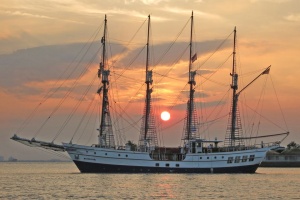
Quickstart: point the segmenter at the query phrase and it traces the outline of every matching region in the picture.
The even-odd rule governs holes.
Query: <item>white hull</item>
[[[153,173],[162,172],[166,173],[170,172],[181,173],[246,173],[254,173],[257,168],[261,163],[270,147],[238,151],[228,152],[200,153],[188,153],[183,160],[174,160],[170,161],[166,160],[155,160],[150,157],[149,153],[145,152],[128,151],[85,146],[81,145],[63,144],[70,156],[81,172],[88,172],[105,173],[109,172],[116,173],[135,173],[139,172],[146,173]]]

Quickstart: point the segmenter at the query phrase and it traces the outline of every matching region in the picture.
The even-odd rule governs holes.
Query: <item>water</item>
[[[81,174],[73,163],[0,163],[0,199],[300,199],[300,168],[259,168],[255,174],[153,174]]]

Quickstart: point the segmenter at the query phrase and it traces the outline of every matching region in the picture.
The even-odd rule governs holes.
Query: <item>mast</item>
[[[236,26],[234,29],[234,37],[233,56],[232,74],[231,72],[232,79],[232,83],[231,86],[233,93],[232,103],[231,118],[231,124],[230,141],[230,146],[234,146],[235,144],[235,140],[236,122],[236,117],[237,107],[238,97],[236,94],[236,92],[238,88],[238,75],[236,72]]]
[[[192,11],[191,20],[191,25],[190,40],[189,47],[190,45],[189,60],[189,80],[188,84],[190,85],[189,93],[189,97],[187,113],[187,125],[186,123],[187,128],[186,133],[186,137],[185,139],[189,141],[189,140],[194,139],[193,136],[193,132],[194,127],[193,127],[195,119],[194,114],[195,114],[194,107],[194,94],[195,90],[194,87],[196,84],[195,80],[194,80],[196,73],[196,71],[192,71],[192,63],[194,62],[196,54],[193,56],[192,51],[193,33],[193,13]]]
[[[102,87],[98,90],[100,95],[101,89],[102,91],[102,104],[101,117],[101,121],[99,131],[99,145],[102,147],[110,148],[114,148],[115,146],[114,137],[112,129],[111,116],[110,118],[109,106],[108,89],[109,81],[108,76],[109,78],[110,71],[107,66],[106,50],[106,46],[107,24],[107,19],[105,14],[103,38],[101,39],[102,47],[102,60],[99,67],[98,74],[98,78],[102,77]]]
[[[158,142],[156,130],[155,121],[152,111],[151,104],[151,97],[152,89],[151,87],[153,82],[152,75],[152,70],[149,70],[149,61],[150,53],[149,49],[150,43],[149,45],[150,31],[150,16],[149,14],[148,19],[147,37],[146,52],[146,64],[145,75],[146,91],[145,106],[143,116],[142,124],[140,134],[140,144],[141,148],[143,151],[147,151],[147,143],[148,145],[153,147],[158,146]]]
[[[145,119],[144,136],[144,142],[146,142],[147,135],[148,131],[149,123],[150,107],[150,99],[151,97],[150,84],[152,84],[152,72],[151,70],[151,74],[149,70],[148,71],[149,65],[149,42],[150,24],[150,15],[148,15],[148,24],[147,33],[147,37],[146,52],[147,50],[146,57],[146,76],[145,80],[146,86],[146,108]]]
[[[268,74],[271,66],[268,67],[260,74],[243,88],[238,91],[238,75],[236,69],[236,26],[234,29],[234,37],[233,54],[233,58],[232,71],[230,74],[232,77],[231,90],[232,88],[232,99],[231,110],[229,115],[229,119],[227,129],[225,140],[226,145],[233,146],[240,145],[244,145],[244,140],[242,140],[247,138],[242,137],[242,126],[239,112],[238,107],[238,99],[241,93],[247,88],[251,85],[260,77],[265,74]]]

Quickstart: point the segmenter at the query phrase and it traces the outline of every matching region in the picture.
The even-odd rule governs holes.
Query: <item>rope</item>
[[[196,68],[196,70],[200,69],[200,66],[201,67],[215,54],[223,45],[233,33],[232,31],[221,43],[215,50],[203,63],[198,66],[198,68]]]
[[[26,125],[28,125],[33,117],[36,113],[40,106],[44,103],[56,93],[62,86],[65,82],[64,80],[56,89],[57,90],[52,91],[50,88],[48,91],[44,96],[41,101],[35,108],[28,116],[17,130],[17,133],[25,129]],[[52,88],[56,86],[61,78],[62,78],[69,69],[72,66],[76,59],[87,45],[92,38],[94,37],[93,42],[95,39],[95,38],[98,34],[104,23],[101,23],[103,24],[96,29],[96,30],[89,39],[87,43],[83,46],[71,62],[63,72],[58,78],[56,82],[53,84]],[[91,47],[92,43],[91,41],[89,48],[88,46],[88,50]],[[70,76],[69,74],[68,79]],[[74,71],[71,73],[72,74]]]
[[[90,100],[90,102],[83,115],[75,130],[75,131],[70,141],[72,144],[72,141],[74,137],[78,132],[78,131],[86,116],[91,107],[91,106],[96,98],[96,94],[91,102]]]
[[[70,121],[74,114],[77,110],[81,103],[83,102],[84,98],[87,94],[91,88],[91,87],[97,78],[97,73],[90,83],[84,94],[82,95],[80,99],[77,103],[75,107],[71,112],[68,117],[63,124],[63,125],[58,132],[54,138],[52,142],[54,142],[56,139],[61,133],[69,121]]]
[[[44,122],[41,127],[37,130],[34,136],[34,138],[38,135],[49,119],[53,116],[63,103],[70,94],[75,87],[76,85],[77,87],[78,80],[80,80],[83,75],[88,69],[91,62],[90,63],[90,64],[86,66],[82,72],[81,73],[78,79],[76,79],[73,83],[73,84],[65,94],[63,98],[62,98],[58,104],[52,111],[49,116]],[[74,72],[77,68],[79,65],[78,63],[75,68],[72,72],[68,77],[69,78]],[[95,55],[92,58],[92,60],[94,60],[100,49],[101,48],[99,48]],[[80,61],[84,58],[87,52],[86,50],[86,52],[83,56]],[[65,79],[63,83],[66,81]],[[60,88],[62,86],[61,84]],[[55,90],[58,91],[58,90],[59,89]]]
[[[281,113],[282,116],[286,127],[286,130],[289,130],[287,124],[285,117],[283,113],[282,108],[280,104],[279,99],[275,88],[271,75],[270,77],[273,88],[273,90],[274,90],[278,105],[280,109]]]

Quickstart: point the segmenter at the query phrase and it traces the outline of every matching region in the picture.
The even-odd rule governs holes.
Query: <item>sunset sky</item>
[[[291,135],[282,143],[285,145],[292,141],[300,143],[300,125],[299,121],[300,103],[300,1],[296,0],[105,0],[98,1],[92,0],[2,0],[0,6],[0,19],[1,23],[0,40],[0,154],[6,158],[12,156],[21,159],[45,159],[57,157],[22,145],[9,139],[17,130],[28,116],[50,91],[54,91],[57,85],[63,84],[63,88],[45,103],[26,132],[17,133],[20,137],[32,138],[39,127],[78,77],[82,76],[76,88],[70,95],[71,100],[61,105],[62,111],[55,116],[59,122],[70,112],[70,108],[81,98],[80,94],[96,74],[100,57],[91,60],[94,54],[89,54],[81,60],[82,66],[89,68],[80,75],[80,66],[71,76],[63,75],[64,71],[70,71],[80,59],[77,55],[86,43],[91,44],[94,32],[100,31],[91,45],[91,53],[98,51],[103,30],[101,26],[106,13],[108,20],[108,27],[110,43],[109,54],[113,56],[110,62],[114,68],[113,74],[120,74],[132,59],[144,47],[146,40],[146,17],[151,14],[151,60],[150,68],[154,70],[154,88],[153,97],[158,101],[153,105],[158,105],[157,112],[169,110],[172,118],[167,122],[159,122],[161,130],[183,118],[185,114],[187,82],[188,60],[186,52],[179,60],[181,52],[187,47],[189,38],[189,18],[193,9],[194,15],[194,41],[198,59],[194,66],[204,78],[197,77],[198,91],[197,100],[201,101],[210,113],[213,106],[225,95],[230,83],[231,59],[214,76],[214,83],[208,81],[204,83],[204,79],[210,76],[232,51],[232,34],[224,45],[222,51],[214,56],[204,65],[200,66],[214,51],[223,40],[237,27],[238,43],[237,65],[243,68],[243,73],[252,75],[243,77],[244,85],[254,78],[265,68],[272,65],[268,82],[271,90],[275,87],[276,93],[265,93],[264,109],[280,126],[286,128],[281,116],[281,109]],[[144,95],[144,50],[142,55],[135,61],[119,80],[117,105],[127,107],[127,101],[131,102],[126,111],[134,122],[142,112]],[[162,130],[160,137],[164,138],[163,146],[179,146],[183,128],[180,124],[173,128]],[[211,129],[209,138],[225,139],[227,117],[222,123],[216,124],[216,129]],[[41,134],[39,139],[52,140],[59,129],[54,122]],[[254,96],[254,92],[261,92],[257,84],[247,91],[250,98],[246,104],[253,108],[259,96]],[[158,60],[185,25],[187,25],[171,50],[160,63]],[[125,133],[125,140],[133,140],[137,142],[139,131],[138,127]],[[66,125],[66,135],[59,138],[56,142],[69,141],[71,136]],[[87,104],[98,95],[92,93],[84,98]],[[91,136],[93,143],[97,143],[97,131]],[[84,108],[79,108],[78,118],[85,112]],[[127,45],[139,28],[140,30],[133,41]],[[278,108],[277,96],[282,109]],[[214,117],[220,117],[228,111],[221,111],[224,113]],[[164,79],[160,74],[169,74]],[[274,128],[275,133],[282,131]],[[208,121],[214,119],[213,114]]]

